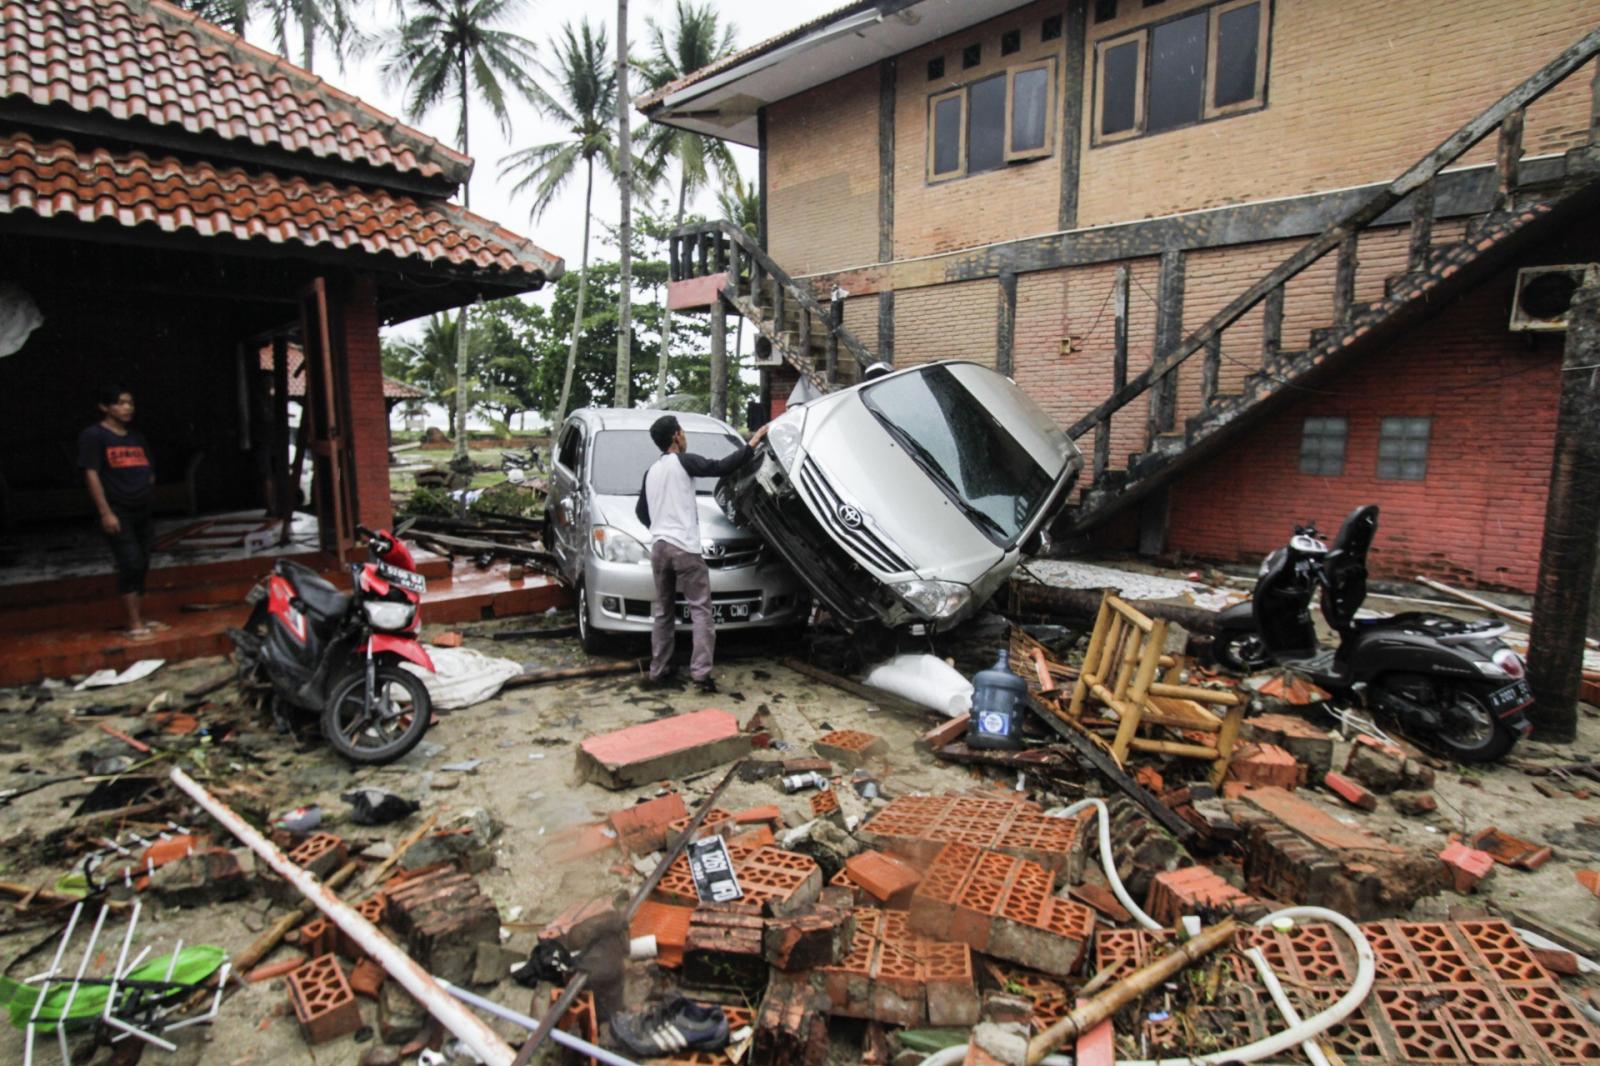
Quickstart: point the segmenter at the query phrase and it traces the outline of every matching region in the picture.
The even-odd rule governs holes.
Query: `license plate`
[[[725,603],[712,603],[711,608],[713,624],[718,625],[726,623],[748,621],[750,617],[756,601],[740,601]],[[678,620],[687,624],[692,620],[688,604],[678,604]]]
[[[1520,679],[1488,694],[1491,711],[1498,716],[1513,712],[1531,703],[1534,698],[1530,683],[1527,679]]]
[[[389,582],[411,592],[420,594],[426,591],[426,581],[423,576],[412,571],[404,570],[387,563],[380,562],[377,569],[380,576]]]

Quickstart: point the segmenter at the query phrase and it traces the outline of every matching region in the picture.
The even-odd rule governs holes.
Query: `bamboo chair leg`
[[[1235,704],[1229,707],[1217,735],[1217,748],[1218,756],[1213,765],[1210,783],[1214,787],[1220,787],[1231,763],[1231,759],[1241,727],[1244,709],[1242,704]]]

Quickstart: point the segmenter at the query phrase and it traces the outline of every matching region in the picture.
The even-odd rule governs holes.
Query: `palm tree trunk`
[[[658,403],[665,397],[666,391],[670,348],[673,334],[673,321],[671,309],[669,307],[664,310],[661,347],[659,356],[656,392],[656,399]],[[681,173],[675,230],[682,228],[685,209],[687,182],[687,175]]]
[[[593,158],[587,160],[584,222],[578,288],[572,331],[560,398],[553,426],[558,429],[564,420],[567,412],[578,349],[586,295],[593,180]]]
[[[458,315],[456,346],[456,385],[455,408],[457,428],[453,455],[458,465],[465,466],[469,456],[467,432],[468,392],[468,355],[469,305],[463,304]],[[458,61],[460,106],[461,150],[464,155],[469,155],[467,70],[464,51]],[[463,185],[463,206],[470,210],[470,177]]]
[[[302,66],[308,72],[313,71],[316,30],[315,32],[315,0],[300,0],[299,10],[302,33]]]
[[[631,101],[628,92],[628,0],[617,0],[617,57],[618,181],[620,188],[618,333],[615,392],[615,406],[631,407],[631,249],[632,227],[631,214],[632,156],[630,130]]]

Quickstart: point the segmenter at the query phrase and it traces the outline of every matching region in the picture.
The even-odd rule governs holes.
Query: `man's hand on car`
[[[753,433],[747,443],[752,447],[756,446],[767,433],[771,423],[764,424]]]

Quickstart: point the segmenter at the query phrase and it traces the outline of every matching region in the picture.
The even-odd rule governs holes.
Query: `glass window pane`
[[[1347,424],[1343,417],[1309,417],[1304,422],[1300,464],[1301,473],[1326,476],[1339,476],[1343,473]]]
[[[934,174],[942,174],[957,171],[960,165],[960,122],[961,100],[957,95],[936,102],[934,112]]]
[[[1034,68],[1018,72],[1013,79],[1013,90],[1011,134],[1012,152],[1042,149],[1045,145],[1048,98],[1049,71],[1045,68]]]
[[[1256,76],[1258,63],[1260,4],[1245,5],[1222,13],[1218,18],[1217,65],[1213,105],[1219,108],[1252,100],[1257,96]]]
[[[1208,13],[1203,11],[1153,27],[1150,36],[1149,79],[1150,83],[1146,120],[1146,131],[1157,131],[1196,121],[1201,117]]]
[[[1102,105],[1101,134],[1108,135],[1134,129],[1135,122],[1139,41],[1133,40],[1108,49],[1103,54]]]
[[[1377,476],[1384,479],[1423,480],[1426,476],[1427,457],[1431,432],[1431,418],[1391,417],[1381,421]]]
[[[645,430],[605,430],[595,436],[594,461],[590,477],[595,492],[600,495],[637,496],[646,471],[662,454]],[[720,433],[703,431],[686,431],[689,452],[713,460],[721,459],[737,451],[743,442]],[[718,477],[692,478],[697,495],[713,493]]]
[[[972,84],[968,90],[968,151],[967,168],[969,174],[1000,167],[1004,164],[1005,105],[1006,75],[1000,74]]]

